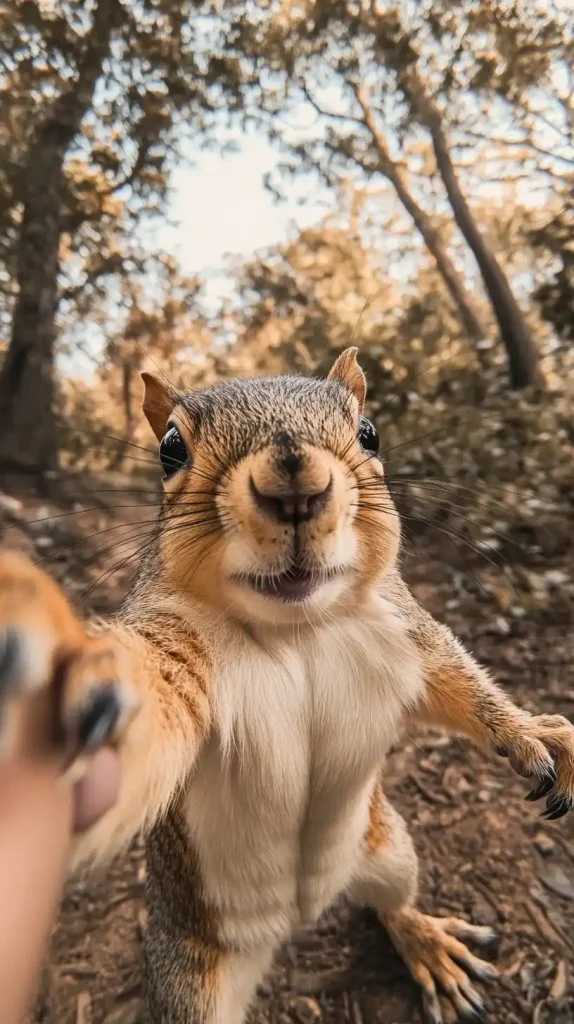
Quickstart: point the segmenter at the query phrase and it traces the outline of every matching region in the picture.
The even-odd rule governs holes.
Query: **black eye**
[[[358,438],[362,448],[366,451],[376,454],[379,449],[379,437],[376,429],[372,423],[365,417],[361,416],[359,421]]]
[[[159,455],[161,465],[164,471],[164,479],[167,479],[185,465],[188,461],[188,454],[183,440],[179,432],[175,426],[171,426],[163,438],[160,444]]]

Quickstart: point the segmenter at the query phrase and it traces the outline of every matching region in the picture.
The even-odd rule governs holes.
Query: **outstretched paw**
[[[496,748],[499,755],[508,758],[513,769],[521,776],[532,780],[533,787],[526,797],[529,802],[546,798],[546,810],[542,815],[548,820],[557,820],[574,808],[574,725],[565,718],[557,715],[540,715],[526,719],[523,727],[512,740]]]
[[[45,574],[25,558],[10,552],[1,552],[0,558],[0,748],[16,749],[26,746],[31,707],[38,694],[47,698],[40,706],[42,715],[51,719],[43,723],[43,735],[63,745],[68,765],[101,746],[118,740],[136,705],[122,660],[122,651],[111,636],[90,637],[68,603],[61,589]]]
[[[497,936],[491,928],[475,926],[456,918],[439,918],[428,916],[413,908],[406,907],[385,916],[383,920],[392,941],[421,990],[424,1015],[429,1024],[443,1024],[444,1019],[438,993],[444,993],[454,1008],[459,1019],[469,1021],[483,1019],[486,1007],[481,996],[469,979],[469,974],[482,981],[490,981],[497,977],[497,972],[493,965],[474,956],[462,941],[471,941],[480,945],[490,944]]]
[[[105,744],[116,744],[120,739],[127,724],[137,707],[135,696],[127,679],[127,672],[123,664],[122,652],[109,637],[87,638],[82,648],[69,659],[64,670],[61,703],[61,719],[64,740],[70,761],[84,754],[89,754]]]

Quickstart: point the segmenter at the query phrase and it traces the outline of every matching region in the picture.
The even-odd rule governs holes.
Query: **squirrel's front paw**
[[[555,820],[563,816],[574,807],[574,725],[560,715],[541,715],[525,719],[524,724],[510,742],[505,742],[496,749],[500,755],[508,758],[515,771],[522,776],[534,780],[534,787],[525,799],[532,802],[546,797],[546,810],[543,816],[549,820]]]
[[[116,741],[137,705],[123,663],[123,652],[112,636],[89,637],[83,624],[76,616],[58,585],[26,558],[10,552],[1,552],[0,557],[0,748],[16,749],[29,743],[29,720],[32,706],[39,695],[47,698],[36,709],[36,715],[49,716],[50,720],[41,722],[43,738],[59,741],[65,750],[68,763],[106,743]],[[37,721],[32,734],[38,735]]]
[[[112,637],[87,638],[82,648],[70,657],[64,667],[60,706],[60,717],[64,738],[70,759],[92,752],[106,743],[115,744],[119,741],[129,720],[137,709],[137,701],[128,679],[122,650]]]

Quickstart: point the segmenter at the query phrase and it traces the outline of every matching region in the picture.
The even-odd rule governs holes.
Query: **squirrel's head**
[[[155,376],[143,374],[146,388],[144,411],[159,442],[165,493],[159,554],[170,587],[218,605],[247,623],[306,623],[357,607],[362,597],[395,562],[399,544],[399,521],[385,484],[375,428],[363,415],[367,381],[356,360],[357,349],[351,347],[338,358],[326,380],[293,376],[225,381],[214,387],[184,393],[175,390]]]

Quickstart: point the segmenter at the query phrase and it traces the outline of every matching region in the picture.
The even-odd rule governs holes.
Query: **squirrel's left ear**
[[[176,404],[178,395],[176,389],[171,387],[154,374],[143,371],[141,376],[145,386],[145,392],[143,404],[143,411],[157,439],[161,441],[165,434],[168,420]]]
[[[360,415],[363,411],[367,389],[366,378],[357,360],[358,347],[350,347],[341,353],[335,362],[329,374],[328,379],[341,381],[353,394],[358,401]]]

